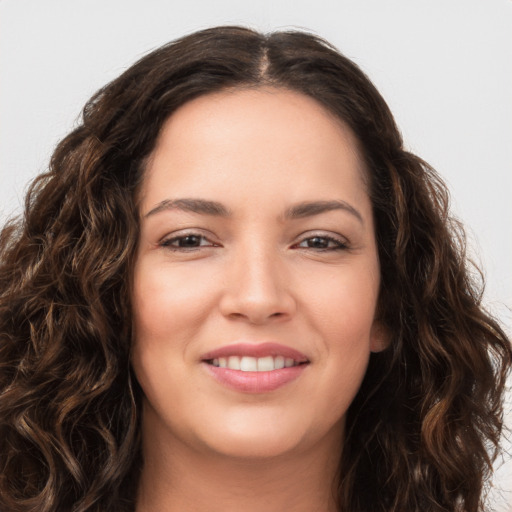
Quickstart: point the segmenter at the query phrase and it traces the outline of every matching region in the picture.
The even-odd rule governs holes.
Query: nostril
[[[228,315],[228,318],[235,320],[245,320],[257,324],[264,323],[272,319],[281,319],[287,316],[287,313],[278,311],[274,313],[266,314],[263,312],[249,312],[245,313],[237,312],[233,312]]]
[[[240,321],[243,320],[256,324],[261,324],[270,321],[282,321],[286,318],[291,318],[295,310],[295,301],[288,291],[264,289],[258,290],[247,290],[233,286],[232,288],[228,287],[224,292],[219,304],[220,312],[227,318]]]

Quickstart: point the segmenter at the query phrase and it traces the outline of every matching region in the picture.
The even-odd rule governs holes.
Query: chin
[[[264,433],[253,435],[243,435],[243,433],[238,433],[233,436],[226,436],[221,440],[213,440],[208,443],[211,450],[222,456],[241,459],[267,459],[279,457],[291,453],[300,446],[300,441],[296,443],[290,442],[290,439],[284,439],[280,436],[270,436]]]
[[[295,418],[286,418],[283,414],[278,418],[273,414],[257,414],[253,411],[248,412],[238,411],[226,417],[224,422],[215,425],[211,425],[203,439],[205,443],[211,450],[229,457],[244,458],[268,458],[282,456],[304,448],[309,438],[313,437],[308,428]]]

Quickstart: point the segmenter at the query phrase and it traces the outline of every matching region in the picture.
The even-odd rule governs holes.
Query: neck
[[[337,512],[337,505],[333,493],[333,485],[336,479],[341,448],[340,442],[334,450],[333,442],[323,442],[293,454],[282,454],[272,457],[237,458],[203,450],[198,451],[170,436],[160,437],[152,430],[151,437],[143,435],[143,451],[145,460],[138,491],[136,512],[174,512],[186,510],[190,512],[240,512],[285,511],[290,512]]]

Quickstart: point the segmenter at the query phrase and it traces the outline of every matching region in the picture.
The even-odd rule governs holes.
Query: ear
[[[372,326],[370,334],[370,348],[371,352],[380,352],[388,348],[391,342],[391,333],[389,329],[381,321],[375,320]]]

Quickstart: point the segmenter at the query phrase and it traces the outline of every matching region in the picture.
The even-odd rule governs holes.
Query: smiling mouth
[[[204,367],[210,375],[222,385],[237,392],[256,394],[263,394],[275,391],[299,378],[311,362],[308,357],[292,347],[273,342],[257,343],[237,343],[218,348],[203,355],[201,359]]]
[[[308,361],[297,361],[292,358],[281,356],[276,356],[255,357],[245,356],[236,356],[222,357],[206,360],[205,362],[215,367],[224,368],[246,372],[266,372],[308,364]]]

